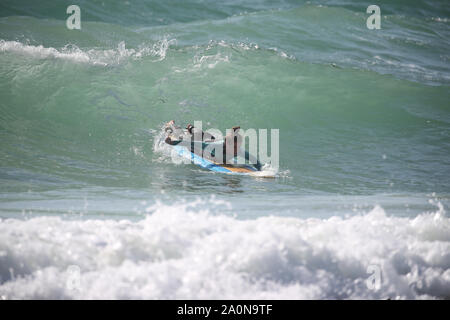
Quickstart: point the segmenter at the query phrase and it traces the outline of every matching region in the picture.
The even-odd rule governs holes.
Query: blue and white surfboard
[[[196,154],[192,152],[185,146],[180,145],[176,145],[172,147],[176,150],[177,154],[186,159],[189,159],[191,163],[212,171],[231,174],[248,174],[254,172],[259,170],[251,165],[243,165],[237,166],[225,164],[219,164],[207,159],[203,158]]]

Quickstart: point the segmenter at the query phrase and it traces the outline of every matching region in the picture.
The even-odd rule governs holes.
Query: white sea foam
[[[90,299],[173,298],[247,298],[251,299],[378,298],[385,299],[450,298],[450,221],[441,208],[436,212],[422,214],[414,218],[388,217],[381,207],[376,207],[369,213],[346,218],[310,219],[263,217],[253,220],[239,220],[234,217],[219,214],[221,209],[206,210],[204,201],[169,205],[161,204],[148,208],[148,216],[137,222],[122,220],[81,220],[69,221],[54,217],[39,217],[24,221],[12,219],[0,221],[0,295],[3,299],[46,298]],[[379,289],[370,289],[366,283],[369,277],[368,266],[374,266],[381,269],[381,280]],[[77,269],[80,273],[75,285],[69,281]],[[217,209],[226,204],[217,202]]]
[[[166,56],[168,48],[176,42],[175,38],[170,40],[163,39],[151,45],[142,45],[135,49],[131,48],[127,49],[124,41],[119,43],[116,49],[89,49],[83,50],[74,45],[66,45],[65,47],[58,49],[50,47],[45,47],[41,45],[35,46],[26,44],[16,41],[10,41],[0,40],[0,52],[9,52],[17,54],[22,54],[34,57],[38,59],[57,59],[68,60],[80,63],[88,63],[94,65],[106,66],[111,65],[118,64],[130,58],[137,59],[148,56],[155,57],[155,61],[163,60]]]
[[[261,171],[258,171],[251,173],[252,176],[257,177],[288,177],[289,171],[289,170],[282,171],[281,174],[278,169],[279,168],[275,168],[270,165],[270,163],[267,163],[262,166]]]

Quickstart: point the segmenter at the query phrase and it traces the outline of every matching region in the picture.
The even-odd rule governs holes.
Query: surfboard
[[[259,170],[251,165],[245,164],[241,165],[223,164],[216,163],[213,161],[204,158],[192,152],[185,146],[177,145],[172,146],[177,153],[177,154],[186,159],[188,159],[194,164],[203,168],[216,172],[232,174],[238,174],[242,175],[249,174],[259,171]]]

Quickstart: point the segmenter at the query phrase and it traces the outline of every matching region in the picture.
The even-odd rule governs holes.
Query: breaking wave
[[[68,220],[52,217],[33,218],[26,221],[12,219],[2,220],[0,224],[0,296],[4,299],[58,299],[62,298],[77,299],[220,299],[357,299],[361,298],[392,299],[418,299],[450,298],[450,221],[441,206],[436,212],[423,213],[412,219],[388,216],[381,207],[377,206],[367,213],[344,218],[308,219],[273,217],[261,217],[254,220],[239,220],[232,216],[220,214],[220,210],[202,209],[206,201],[199,200],[170,205],[158,204],[147,208],[145,217],[141,221],[119,220]],[[379,268],[381,276],[378,287],[369,287],[370,268]],[[73,269],[78,270],[75,287],[67,285],[74,277]],[[230,205],[225,202],[211,199],[218,208]]]

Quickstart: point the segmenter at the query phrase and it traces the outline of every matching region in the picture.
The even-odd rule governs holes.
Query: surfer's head
[[[242,137],[239,133],[240,126],[236,126],[232,127],[231,133],[230,131],[225,138],[225,142],[224,147],[225,147],[224,152],[231,155],[232,153],[234,156],[238,156],[237,155],[242,143]]]

